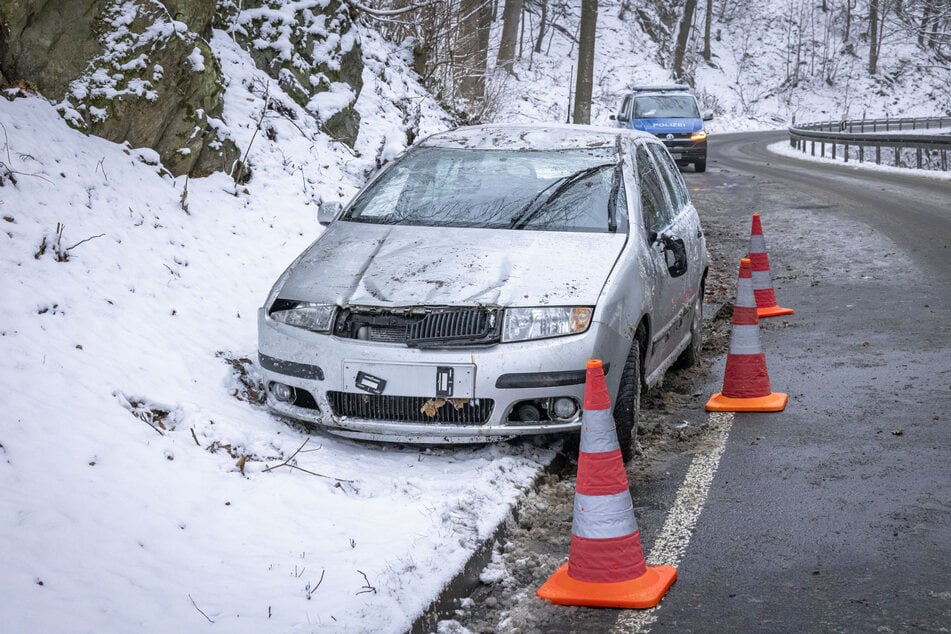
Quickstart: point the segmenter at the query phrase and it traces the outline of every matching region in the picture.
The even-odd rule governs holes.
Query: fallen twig
[[[356,593],[357,595],[365,593],[370,593],[377,594],[377,589],[369,584],[367,576],[363,571],[357,570],[363,577],[365,581],[365,585],[361,591]]]
[[[78,242],[67,248],[64,250],[67,252],[80,245],[88,241],[105,236],[107,234],[104,233],[92,236],[91,236]]]
[[[306,599],[310,600],[314,592],[318,589],[321,584],[325,574],[325,568],[321,573],[320,579],[318,581],[316,585],[311,588],[309,583],[305,586]]]
[[[291,462],[302,450],[311,439],[306,439],[297,450],[283,462],[279,464],[271,466],[266,466],[263,470],[265,473],[281,467],[286,467],[292,470],[297,470],[318,477],[335,480],[335,481],[344,483],[353,484],[353,480],[342,479],[314,472],[300,467],[295,464],[291,464]]]
[[[162,431],[145,418],[134,414],[136,413],[133,411],[133,415],[141,420],[158,433],[159,435],[164,436],[164,432]]]
[[[197,611],[204,616],[211,624],[215,623],[215,621],[211,619],[208,615],[199,608],[193,598],[188,593],[188,597]]]

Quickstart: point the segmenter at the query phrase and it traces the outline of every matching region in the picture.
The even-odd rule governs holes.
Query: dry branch
[[[268,472],[281,467],[287,467],[292,470],[296,470],[318,477],[329,479],[348,484],[354,484],[353,480],[342,479],[322,474],[305,469],[291,463],[307,444],[310,440],[308,437],[295,452],[280,464],[265,467],[262,471]]]

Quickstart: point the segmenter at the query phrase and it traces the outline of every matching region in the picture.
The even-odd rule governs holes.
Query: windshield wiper
[[[513,217],[509,229],[519,229],[525,226],[546,206],[577,182],[609,167],[615,167],[617,163],[605,163],[583,169],[558,179],[540,191]],[[543,194],[554,187],[554,191],[540,204],[536,204]]]

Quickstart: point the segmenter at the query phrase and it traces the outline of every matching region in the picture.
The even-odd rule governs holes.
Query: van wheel
[[[642,382],[641,369],[641,355],[640,342],[635,338],[622,372],[618,392],[613,413],[618,441],[623,461],[627,464],[640,450],[637,438],[637,432],[639,420],[639,408]]]
[[[699,173],[700,172],[706,172],[706,159],[694,162],[695,171]]]

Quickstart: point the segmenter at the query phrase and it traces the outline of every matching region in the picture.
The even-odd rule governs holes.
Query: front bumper
[[[629,345],[619,334],[596,320],[585,334],[550,339],[451,349],[420,349],[398,344],[367,342],[311,332],[274,321],[258,310],[259,359],[264,380],[292,386],[298,395],[294,403],[278,401],[268,389],[268,408],[280,415],[317,425],[339,436],[381,441],[433,444],[489,442],[518,436],[574,432],[580,429],[584,387],[584,368],[588,359],[599,358],[606,364],[611,395],[616,394],[619,370],[611,374],[610,367],[622,368]],[[579,412],[569,420],[510,421],[513,409],[523,402],[560,397],[576,399]]]
[[[707,156],[707,140],[697,141],[690,140],[689,135],[676,135],[674,139],[667,139],[665,134],[656,135],[661,139],[675,161],[679,163],[690,163],[698,160],[705,161]]]

